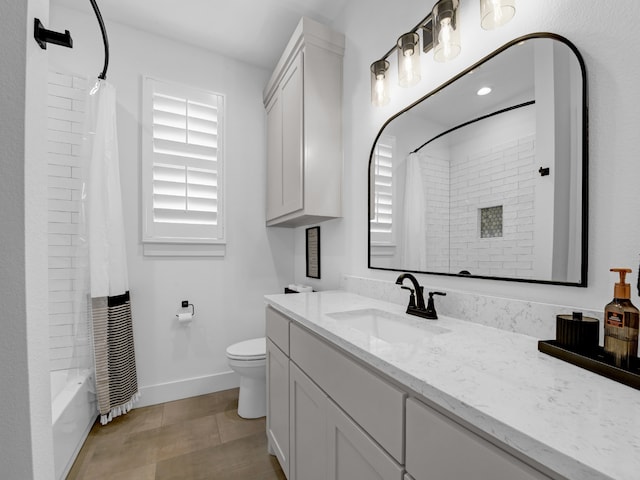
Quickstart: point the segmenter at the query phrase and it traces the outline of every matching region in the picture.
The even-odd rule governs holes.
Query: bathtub
[[[54,450],[54,456],[55,476],[56,480],[64,479],[68,473],[98,414],[95,393],[92,393],[91,381],[88,370],[78,372],[65,370],[51,372],[52,418]]]

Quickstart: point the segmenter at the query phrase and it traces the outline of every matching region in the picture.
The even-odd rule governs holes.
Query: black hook
[[[547,168],[540,167],[538,172],[539,172],[541,176],[548,176],[550,173],[550,169],[549,167],[545,167]]]
[[[39,46],[43,49],[47,49],[47,43],[51,43],[69,48],[73,48],[73,42],[69,31],[65,29],[65,34],[46,29],[38,18],[34,18],[34,37]]]

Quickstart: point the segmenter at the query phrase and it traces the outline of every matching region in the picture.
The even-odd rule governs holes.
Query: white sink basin
[[[448,332],[448,329],[429,323],[431,320],[398,315],[377,309],[362,309],[358,310],[330,313],[326,315],[339,321],[341,325],[349,327],[389,343],[414,343],[433,336]]]

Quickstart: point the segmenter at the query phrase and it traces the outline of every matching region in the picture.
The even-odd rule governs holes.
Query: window
[[[374,174],[372,180],[374,183],[372,205],[372,216],[370,224],[372,243],[380,245],[389,245],[393,244],[393,160],[395,148],[395,137],[385,135],[381,135],[376,144],[373,161]]]
[[[223,153],[224,96],[219,94],[173,84],[146,77],[143,81],[143,167],[142,171],[143,209],[143,241],[145,245],[145,254],[178,254],[219,255],[224,254],[224,248],[206,247],[201,245],[223,245],[225,240],[224,224]],[[200,244],[200,247],[179,248],[174,244]],[[156,244],[170,244],[163,248]]]

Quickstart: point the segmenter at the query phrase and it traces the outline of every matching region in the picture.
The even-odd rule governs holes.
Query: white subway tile
[[[84,100],[85,96],[86,95],[84,91],[79,89],[68,86],[63,86],[54,84],[50,84],[47,89],[49,97],[53,96],[68,99]]]
[[[49,302],[49,314],[67,314],[69,315],[73,313],[73,306],[72,302]]]
[[[60,246],[71,245],[71,236],[64,234],[48,234],[48,242],[49,246]]]
[[[69,124],[69,131],[49,130],[47,132],[47,139],[52,142],[57,142],[66,144],[77,145],[82,145],[82,135],[77,133],[71,133],[71,128]]]
[[[47,140],[47,153],[66,154],[72,154],[72,145],[68,143],[63,143],[50,140]]]
[[[72,132],[72,122],[66,120],[62,120],[53,118],[47,118],[47,129],[51,131]]]
[[[47,106],[53,108],[71,110],[72,108],[73,102],[71,99],[57,96],[47,95]]]
[[[49,289],[48,287],[49,292],[60,292],[64,291],[67,292],[72,290],[73,285],[71,281],[67,279],[55,279],[49,281]]]
[[[66,360],[71,359],[73,352],[73,348],[71,347],[72,343],[70,341],[65,348],[50,348],[50,361],[59,360]],[[50,339],[51,342],[51,336]]]
[[[48,199],[67,200],[72,200],[72,192],[70,189],[60,188],[53,188],[49,187],[48,190]]]
[[[64,167],[68,173],[68,176],[48,176],[48,186],[55,188],[61,188],[73,190],[79,190],[81,187],[81,180],[77,179],[71,178],[71,171],[70,167]],[[59,172],[63,172],[63,170],[59,170]]]
[[[48,221],[50,224],[53,223],[67,223],[71,221],[71,214],[68,212],[49,211],[48,214]]]
[[[47,77],[47,83],[67,87],[72,87],[73,81],[72,77],[68,75],[61,73],[49,71]]]
[[[71,110],[71,103],[69,103],[69,108],[61,108],[53,106],[47,106],[47,118],[65,120],[72,122],[77,125],[82,125],[84,121],[85,117],[84,112],[80,112]]]
[[[48,248],[49,256],[51,257],[55,257],[59,256],[64,257],[72,257],[75,252],[75,248],[68,246],[51,246]]]
[[[79,231],[78,225],[74,225],[70,223],[70,216],[69,218],[69,222],[61,223],[54,223],[52,222],[48,224],[48,233],[51,234],[69,234],[67,235],[77,236]]]
[[[73,167],[75,166],[79,166],[82,160],[69,154],[47,153],[47,160],[49,165],[56,165]]]
[[[79,212],[79,202],[70,200],[49,200],[49,210],[52,211],[75,212]]]

